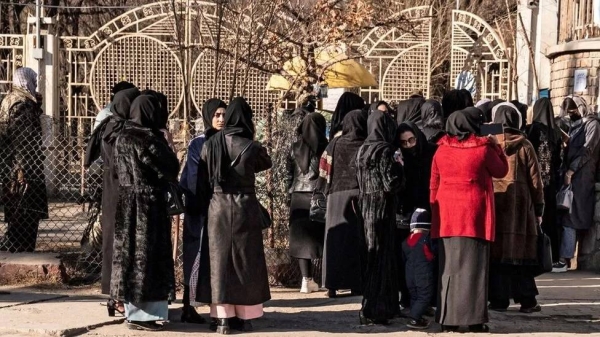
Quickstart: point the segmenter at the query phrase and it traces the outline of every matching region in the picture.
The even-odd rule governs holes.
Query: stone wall
[[[600,68],[600,49],[596,51],[589,51],[563,54],[555,57],[552,61],[551,70],[551,98],[557,115],[560,111],[560,105],[565,97],[569,95],[574,94],[583,96],[593,110],[598,112],[598,92]],[[574,87],[574,73],[576,69],[587,69],[588,73],[586,90],[582,92],[573,92]]]

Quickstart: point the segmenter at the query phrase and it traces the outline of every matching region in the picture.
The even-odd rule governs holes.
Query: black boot
[[[485,324],[477,324],[475,325],[470,325],[469,328],[469,332],[478,333],[489,333],[490,331],[489,327]]]
[[[217,323],[216,332],[219,334],[229,334],[230,332],[229,319],[225,318],[219,318],[217,319]]]
[[[253,327],[251,321],[252,320],[244,320],[237,317],[234,317],[230,319],[230,327],[233,329],[244,332],[248,332],[253,331]]]

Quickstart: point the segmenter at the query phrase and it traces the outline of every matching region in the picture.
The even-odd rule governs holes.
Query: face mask
[[[410,148],[403,148],[402,151],[405,155],[415,156],[416,154],[417,146],[414,146]]]
[[[569,119],[572,121],[570,122],[575,122],[581,119],[583,117],[577,114],[569,114]]]

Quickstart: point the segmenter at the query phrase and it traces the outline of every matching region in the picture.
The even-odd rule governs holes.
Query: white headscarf
[[[26,67],[21,67],[16,70],[13,77],[13,86],[20,88],[30,93],[34,97],[36,96],[37,82],[37,73],[33,69]]]
[[[482,99],[475,104],[476,109],[477,108],[484,104],[491,102],[491,100],[487,98],[483,98],[485,99]]]
[[[496,113],[499,107],[504,106],[508,106],[514,109],[519,115],[519,129],[521,129],[522,125],[522,117],[520,112],[518,108],[513,104],[509,102],[504,102],[495,106],[492,110],[492,116],[491,120],[494,122]]]

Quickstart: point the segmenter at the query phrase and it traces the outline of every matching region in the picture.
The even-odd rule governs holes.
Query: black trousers
[[[510,304],[511,297],[515,303],[520,304],[522,307],[529,308],[537,305],[536,297],[539,293],[533,276],[528,271],[528,266],[516,266],[492,264],[490,268],[489,293],[489,300],[492,307],[502,309],[506,309]]]
[[[410,229],[396,229],[396,251],[398,266],[398,276],[399,278],[398,283],[401,296],[400,297],[400,305],[405,308],[411,307],[411,297],[409,289],[407,285],[406,278],[406,268],[403,256],[402,248],[402,244],[410,234]]]

